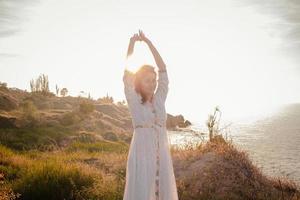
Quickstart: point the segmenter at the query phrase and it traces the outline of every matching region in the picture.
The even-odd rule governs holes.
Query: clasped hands
[[[127,57],[131,55],[132,54],[134,49],[134,45],[136,41],[143,41],[147,44],[149,45],[150,43],[150,41],[140,29],[138,35],[137,33],[133,35],[130,39],[130,41],[127,53]]]
[[[143,41],[147,43],[150,42],[150,41],[140,29],[139,32],[139,33],[134,34],[130,39],[130,41],[134,43],[134,42],[139,41]]]

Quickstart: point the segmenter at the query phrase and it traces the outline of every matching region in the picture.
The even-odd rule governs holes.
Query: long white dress
[[[154,95],[152,103],[147,102],[143,105],[141,102],[142,96],[135,91],[133,82],[134,78],[133,73],[125,69],[123,78],[124,86],[124,90],[130,113],[131,113],[134,130],[129,150],[126,171],[126,182],[123,200],[178,200],[177,190],[169,144],[166,127],[166,118],[165,101],[167,96],[169,80],[167,72],[158,72],[158,83],[156,91]]]

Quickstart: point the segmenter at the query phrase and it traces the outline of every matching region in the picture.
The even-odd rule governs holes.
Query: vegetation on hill
[[[121,200],[123,195],[125,183],[126,162],[129,148],[128,144],[120,142],[111,142],[82,140],[70,144],[67,148],[58,151],[44,152],[33,150],[22,152],[14,151],[2,145],[0,147],[0,171],[3,186],[0,195],[4,196],[15,195],[21,195],[19,199],[96,199],[115,199]],[[230,141],[222,140],[212,142],[200,143],[195,146],[188,146],[184,149],[171,148],[175,175],[178,189],[179,199],[183,200],[220,199],[275,199],[300,199],[299,187],[293,182],[283,178],[274,178],[263,175],[260,169],[256,168],[249,159],[247,153],[237,149]]]
[[[0,84],[0,200],[11,200],[15,199],[26,200],[38,199],[49,200],[69,199],[76,200],[90,199],[105,200],[122,200],[125,185],[126,165],[132,132],[130,115],[125,102],[114,103],[112,98],[107,97],[101,98],[96,101],[90,98],[65,96],[59,97],[48,93],[46,81],[41,81],[45,87],[42,93],[38,88],[30,93],[21,90],[7,88],[6,84]],[[285,178],[270,177],[263,174],[251,161],[246,153],[234,146],[233,142],[219,134],[218,120],[217,115],[220,111],[216,108],[214,114],[209,117],[207,124],[209,131],[209,141],[196,144],[187,144],[184,149],[170,147],[178,191],[180,200],[213,200],[230,199],[235,200],[254,199],[261,200],[265,199],[276,200],[290,199],[295,200],[300,198],[299,185]],[[187,126],[189,122],[180,116],[168,116],[168,121],[170,128]],[[55,94],[59,94],[59,87]],[[45,76],[43,80],[48,80]]]

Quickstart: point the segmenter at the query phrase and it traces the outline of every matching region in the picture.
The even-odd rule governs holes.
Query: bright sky
[[[239,4],[233,0],[227,0],[219,1],[215,0],[163,1],[118,1],[90,0],[86,1],[72,0],[43,0],[31,7],[22,25],[22,30],[9,37],[1,38],[0,45],[5,48],[5,53],[12,56],[0,57],[0,81],[7,82],[9,87],[15,87],[30,90],[29,81],[43,73],[49,76],[50,90],[55,93],[55,85],[61,88],[66,87],[72,96],[78,96],[81,90],[90,93],[94,99],[105,96],[107,92],[117,101],[125,99],[123,88],[122,77],[125,64],[125,57],[130,37],[141,28],[157,48],[167,65],[170,83],[166,107],[168,113],[176,115],[181,114],[193,122],[203,122],[215,106],[219,106],[225,119],[234,120],[256,115],[272,110],[274,106],[285,103],[300,102],[300,72],[295,69],[299,64],[286,55],[282,47],[286,42],[276,35],[278,30],[272,26],[281,20],[258,12],[254,7]],[[132,59],[136,66],[146,63],[156,65],[146,45],[142,43],[137,43]]]

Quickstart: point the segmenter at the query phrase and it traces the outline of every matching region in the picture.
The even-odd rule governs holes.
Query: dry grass
[[[124,170],[126,159],[126,153],[121,154],[114,152],[99,152],[89,153],[86,151],[77,151],[73,152],[59,151],[48,153],[44,152],[32,151],[22,154],[14,152],[3,146],[0,147],[0,172],[3,176],[5,189],[0,193],[3,198],[7,199],[10,191],[21,194],[20,199],[106,199],[110,196],[115,196],[122,197]]]
[[[0,146],[0,171],[4,176],[5,190],[1,190],[2,199],[6,196],[18,193],[22,195],[19,199],[30,199],[29,197],[37,197],[34,199],[89,199],[122,200],[125,183],[126,162],[128,150],[121,152],[108,148],[107,151],[94,151],[90,152],[83,149],[78,149],[75,151],[61,150],[50,152],[41,152],[36,150],[20,153],[14,152],[4,146]],[[220,142],[215,142],[201,143],[194,147],[191,146],[185,150],[172,148],[171,149],[176,180],[180,200],[223,199],[290,199],[294,200],[300,199],[299,188],[295,183],[285,178],[266,177],[257,167],[253,165],[246,152],[241,151],[230,142]]]
[[[300,199],[299,185],[285,178],[274,178],[263,175],[262,171],[252,164],[247,153],[235,147],[233,143],[228,141],[220,142],[209,142],[200,144],[196,147],[185,151],[173,149],[173,161],[175,173],[180,199],[185,200],[191,200],[195,199],[199,200],[204,199],[287,199]]]

